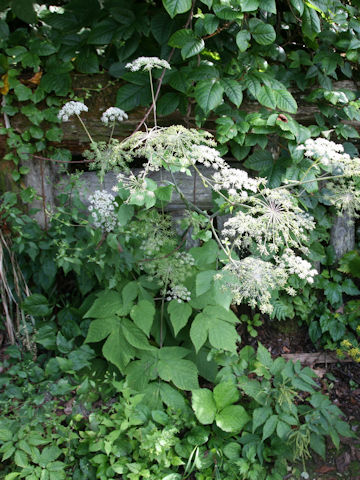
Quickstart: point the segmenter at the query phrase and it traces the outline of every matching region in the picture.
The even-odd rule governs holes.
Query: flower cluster
[[[346,177],[359,176],[360,174],[360,158],[351,158],[349,154],[345,153],[343,145],[321,138],[314,139],[316,140],[310,139],[306,140],[304,145],[297,147],[298,150],[304,150],[305,156],[312,158],[318,163],[326,169],[331,168],[334,174]]]
[[[93,225],[97,228],[102,229],[107,232],[111,232],[118,224],[117,216],[115,211],[115,207],[119,207],[113,195],[109,193],[105,190],[96,190],[94,194],[90,195],[88,199],[90,204],[88,209],[91,213],[93,220]]]
[[[223,168],[214,174],[212,178],[214,182],[213,187],[214,191],[226,190],[232,201],[242,201],[248,199],[248,194],[247,190],[255,193],[259,190],[259,186],[265,183],[267,180],[260,178],[257,179],[249,178],[247,172],[239,169],[229,168]]]
[[[353,181],[346,181],[342,179],[338,183],[331,182],[327,182],[326,186],[327,192],[324,196],[325,199],[333,205],[342,214],[346,214],[353,218],[359,217],[360,205],[360,191],[358,185]]]
[[[220,153],[216,149],[206,145],[197,145],[195,144],[189,152],[189,156],[193,164],[199,163],[204,165],[206,167],[210,167],[216,170],[221,170],[227,168],[227,165],[220,155]]]
[[[82,111],[88,112],[88,107],[82,103],[80,102],[72,101],[68,101],[62,108],[59,112],[58,114],[58,118],[62,121],[64,122],[68,121],[71,116],[75,114],[75,115],[79,116]]]
[[[284,246],[297,248],[304,252],[306,251],[304,244],[308,239],[308,234],[315,226],[313,218],[305,213],[297,206],[295,201],[290,192],[284,189],[280,190],[276,190],[264,189],[259,196],[254,196],[249,199],[250,204],[246,212],[240,211],[226,222],[222,234],[227,245],[231,239],[235,247],[243,249],[255,248],[258,255],[265,256],[276,253]]]
[[[166,60],[160,59],[157,57],[140,57],[129,63],[125,66],[133,72],[141,70],[147,70],[149,71],[155,68],[160,69],[171,69],[170,65]]]
[[[163,287],[162,294],[166,295],[166,293],[168,286],[172,287],[178,285],[182,285],[188,276],[191,275],[195,261],[191,254],[184,252],[175,252],[175,253],[159,259],[155,258],[152,262],[147,262],[143,264],[143,268],[149,274],[149,280],[158,280],[159,285]]]
[[[223,270],[232,273],[233,281],[226,281],[225,286],[231,290],[233,297],[233,302],[239,304],[245,301],[253,308],[258,305],[260,309],[263,313],[271,313],[273,309],[271,302],[271,291],[279,288],[283,288],[287,280],[288,276],[284,269],[271,263],[255,257],[250,256],[240,260],[234,260],[225,266]]]
[[[128,119],[128,115],[121,109],[116,107],[110,107],[102,114],[101,121],[107,126],[109,122],[112,123],[116,121],[120,122]]]
[[[201,145],[203,146],[214,147],[216,144],[210,133],[193,129],[188,129],[179,125],[169,126],[171,127],[159,128],[155,128],[145,132],[137,132],[121,143],[124,158],[128,161],[138,158],[146,158],[147,162],[144,166],[147,171],[158,171],[162,167],[174,166],[181,171],[185,171],[195,163],[191,160],[192,152],[195,151],[196,159],[200,158],[199,152],[194,148]],[[212,158],[219,158],[218,152],[211,151]],[[208,150],[206,155],[210,155]]]
[[[166,300],[169,301],[174,300],[172,299],[177,300],[178,303],[187,302],[191,300],[191,292],[183,285],[175,285],[168,289],[167,294]]]
[[[291,250],[287,248],[280,258],[279,266],[284,267],[289,274],[295,274],[301,279],[305,280],[309,283],[313,283],[314,279],[314,276],[318,274],[317,270],[311,265],[311,263],[294,254],[295,253]],[[287,292],[292,294],[291,291]]]

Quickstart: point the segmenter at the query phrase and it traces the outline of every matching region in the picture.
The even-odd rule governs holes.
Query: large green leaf
[[[305,5],[304,10],[302,17],[302,30],[304,35],[313,41],[317,35],[321,30],[321,26],[319,17],[315,10]]]
[[[150,87],[142,85],[130,84],[126,84],[119,88],[116,99],[116,106],[124,110],[128,111],[140,105],[144,106],[151,101],[151,94]]]
[[[191,0],[162,0],[164,6],[166,10],[169,14],[171,18],[173,18],[178,14],[184,13],[191,9]]]
[[[156,348],[150,344],[146,336],[143,331],[127,318],[123,318],[121,322],[123,334],[126,339],[129,343],[131,345],[137,349],[144,350],[153,350]]]
[[[194,38],[186,43],[182,48],[181,50],[181,54],[183,59],[186,59],[198,54],[203,50],[205,46],[205,41],[201,38]]]
[[[277,107],[281,110],[291,113],[295,114],[297,111],[297,104],[294,98],[291,93],[287,90],[283,89],[279,90],[274,90],[276,101]]]
[[[240,51],[240,52],[244,52],[249,48],[250,44],[249,42],[251,38],[250,32],[246,30],[242,30],[236,34],[236,43]]]
[[[257,95],[257,100],[263,105],[271,109],[276,109],[277,103],[277,99],[275,91],[271,87],[267,86],[263,86],[260,90]]]
[[[158,373],[161,379],[165,381],[172,381],[175,385],[177,387],[182,390],[193,390],[199,388],[198,381],[198,375],[196,365],[192,362],[188,360],[179,359],[159,360],[158,365]]]
[[[248,12],[257,10],[260,3],[260,7],[263,0],[240,0],[241,10],[243,12]]]
[[[272,415],[266,420],[266,421],[263,428],[263,432],[262,441],[271,436],[274,432],[276,428],[276,426],[278,422],[278,415],[274,415],[276,414]]]
[[[31,23],[36,22],[36,14],[33,7],[34,1],[32,0],[12,0],[11,5],[11,10],[13,14],[22,20],[27,23]]]
[[[192,308],[189,304],[184,302],[180,303],[176,300],[172,300],[168,305],[168,312],[170,316],[170,321],[173,327],[175,336],[177,336],[178,332],[186,325],[190,317],[192,312]]]
[[[272,413],[272,409],[271,408],[267,406],[268,407],[264,407],[256,408],[253,412],[253,419],[252,432],[254,433],[258,427],[264,423],[269,417]]]
[[[215,418],[217,426],[224,431],[234,433],[239,433],[246,424],[250,419],[250,417],[242,406],[238,405],[232,405],[225,407],[222,411],[217,414]]]
[[[235,323],[239,321],[232,311],[226,309],[220,306],[211,306],[211,305],[204,308],[203,312],[198,314],[195,318],[191,326],[190,333],[190,337],[194,345],[197,352],[204,344],[208,336],[211,345],[216,348],[236,353],[236,343],[240,338],[235,328]]]
[[[216,410],[216,405],[214,400],[213,393],[209,389],[203,388],[202,389],[194,390],[192,392],[192,407],[199,422],[203,424],[212,424],[215,418]]]
[[[155,307],[150,301],[146,300],[140,300],[138,304],[133,307],[130,312],[130,316],[133,320],[136,325],[148,336],[149,336],[151,328],[153,323],[155,312]]]
[[[114,328],[104,344],[102,350],[102,352],[105,358],[119,368],[120,372],[123,373],[125,368],[128,364],[135,356],[135,351],[133,347],[125,340],[123,332],[120,325]]]
[[[275,41],[276,37],[276,33],[272,25],[268,24],[256,19],[253,19],[249,22],[250,26],[250,30],[254,39],[258,44],[263,45],[270,45]]]
[[[177,48],[181,48],[185,46],[189,41],[195,40],[195,36],[193,31],[189,29],[180,29],[175,32],[170,38],[168,42],[169,46]]]
[[[242,88],[240,84],[240,83],[233,79],[229,78],[224,78],[221,80],[221,84],[224,89],[224,91],[226,95],[232,103],[233,103],[238,107],[241,105],[243,98]]]
[[[222,382],[215,386],[213,391],[213,395],[217,409],[217,410],[221,410],[229,405],[236,403],[239,399],[240,396],[237,387],[231,382]]]
[[[110,317],[116,314],[121,316],[122,315],[126,315],[128,312],[124,308],[122,295],[118,292],[114,290],[103,290],[95,301],[91,307],[84,316],[84,318],[105,318]]]
[[[195,98],[202,110],[207,114],[221,104],[223,97],[224,90],[221,84],[217,80],[213,79],[211,80],[206,80],[200,81],[197,85],[195,89]]]

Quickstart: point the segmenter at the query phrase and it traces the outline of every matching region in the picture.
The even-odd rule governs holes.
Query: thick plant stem
[[[150,68],[149,70],[149,74],[150,84],[152,99],[153,110],[154,122],[154,126],[156,129],[157,125],[157,119],[156,106],[156,102],[153,85],[152,74]]]
[[[89,132],[84,123],[79,115],[77,115],[77,117],[79,120],[87,135],[91,143],[94,143],[94,141],[91,136]]]

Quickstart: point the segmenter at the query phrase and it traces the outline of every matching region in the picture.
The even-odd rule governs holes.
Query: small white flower
[[[83,111],[87,112],[88,111],[88,107],[82,103],[74,101],[71,101],[66,103],[58,113],[58,117],[61,121],[65,122],[69,120],[70,116],[74,115],[79,115]]]
[[[116,107],[110,107],[102,114],[101,121],[107,126],[109,122],[113,122],[118,121],[120,122],[128,119],[128,115],[121,109]]]
[[[140,57],[129,63],[125,66],[134,72],[142,69],[143,70],[151,70],[154,68],[163,69],[163,68],[167,69],[171,69],[171,68],[169,64],[166,60],[160,59],[157,57]]]
[[[91,213],[93,220],[93,224],[96,228],[100,228],[110,233],[118,224],[117,215],[116,217],[115,209],[118,205],[113,195],[109,193],[105,190],[96,190],[93,194],[89,196],[89,201],[90,205],[88,209]]]

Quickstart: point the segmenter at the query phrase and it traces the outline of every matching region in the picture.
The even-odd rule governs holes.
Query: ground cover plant
[[[5,130],[11,150],[5,158],[19,163],[31,153],[44,151],[48,140],[61,139],[61,128],[41,129],[43,119],[55,123],[76,119],[90,142],[85,157],[102,182],[109,171],[117,172],[118,185],[111,192],[103,189],[82,194],[81,174],[71,175],[60,190],[57,208],[48,212],[44,229],[18,203],[33,201],[33,191],[8,192],[2,197],[1,288],[5,332],[16,346],[8,348],[2,358],[0,442],[2,478],[54,479],[69,478],[180,479],[279,479],[288,474],[307,476],[305,461],[314,452],[324,457],[327,435],[337,448],[341,437],[354,435],[339,411],[319,389],[313,371],[272,356],[260,343],[256,350],[242,344],[237,327],[242,318],[253,336],[261,315],[276,319],[298,318],[309,324],[311,338],[358,358],[357,300],[347,301],[357,294],[358,254],[355,250],[342,259],[339,272],[332,267],[331,249],[325,248],[331,224],[326,208],[355,217],[360,202],[357,191],[360,163],[355,146],[339,144],[338,137],[357,134],[351,126],[338,124],[332,132],[319,115],[317,128],[301,126],[290,115],[296,111],[296,100],[279,79],[286,67],[265,74],[264,53],[285,32],[275,31],[276,3],[269,1],[265,9],[256,2],[178,2],[163,1],[164,11],[151,22],[153,35],[162,20],[189,12],[185,27],[165,35],[159,42],[168,44],[161,57],[135,57],[135,51],[119,59],[121,76],[128,82],[118,90],[117,105],[104,111],[101,120],[109,130],[109,139],[98,141],[86,122],[87,105],[77,97],[63,105],[58,96],[69,94],[69,65],[57,72],[57,55],[64,55],[63,41],[58,38],[58,20],[74,22],[67,42],[76,42],[76,67],[81,71],[96,58],[112,58],[112,48],[97,52],[89,25],[96,20],[78,16],[83,10],[82,1],[38,9],[37,34],[46,36],[45,44],[32,43],[30,50],[13,46],[32,35],[25,27],[9,32],[15,16],[31,23],[36,10],[19,11],[13,2],[4,2],[4,42],[10,42],[4,60],[3,112],[7,121],[19,109],[14,99],[31,102],[20,108],[39,124],[20,135],[8,126]],[[335,38],[353,61],[358,51],[348,42],[348,16],[357,10],[337,2],[326,5],[290,3],[303,19],[302,30],[309,49],[319,37],[325,57],[326,38]],[[198,176],[213,193],[213,209],[203,210],[184,194],[176,173]],[[113,138],[115,123],[123,123],[137,103],[151,101],[146,120],[152,124],[124,139]],[[317,89],[311,98],[317,101],[321,93],[337,110],[322,108],[332,123],[335,116],[358,114],[354,95],[330,89],[325,93]],[[171,104],[183,111],[185,98],[196,98],[195,125],[161,126],[158,114],[168,113]],[[18,79],[17,63],[31,67],[49,55],[47,70],[34,92]],[[179,235],[166,209],[174,194],[182,199],[188,212]],[[242,101],[241,65],[247,65],[246,86],[248,96],[266,108],[248,115],[236,109]],[[205,49],[203,37],[229,34],[236,39],[237,57],[214,38],[217,51]],[[278,134],[287,145],[276,158],[263,149],[268,134]],[[116,21],[128,13],[111,2],[100,2],[93,12],[109,10]],[[180,96],[168,91],[162,98],[160,85],[177,89],[173,74],[190,84]],[[230,166],[223,156],[229,151],[261,176]],[[201,127],[212,110],[216,110],[216,137]],[[336,71],[322,61],[316,69],[323,82]],[[48,104],[46,118],[31,104],[43,96]],[[161,169],[170,173],[170,180],[157,183],[150,176]],[[100,20],[103,46],[109,41],[109,21]],[[222,231],[217,231],[215,217],[229,215]],[[117,48],[121,51],[123,34],[129,43],[134,33],[120,31]],[[341,72],[352,73],[351,64],[338,57]],[[52,157],[63,161],[69,154],[57,148]],[[16,182],[26,170],[20,163],[12,178]],[[328,267],[319,274],[311,262],[317,260]],[[142,162],[143,170],[135,177],[129,168]],[[190,234],[198,246],[186,249],[186,237]],[[236,304],[248,313],[242,317],[234,314]],[[146,22],[135,32],[146,37]],[[174,63],[164,54],[171,46]],[[81,35],[77,34],[78,22],[86,26]],[[145,19],[150,4],[142,1]],[[351,34],[357,37],[355,14]]]

